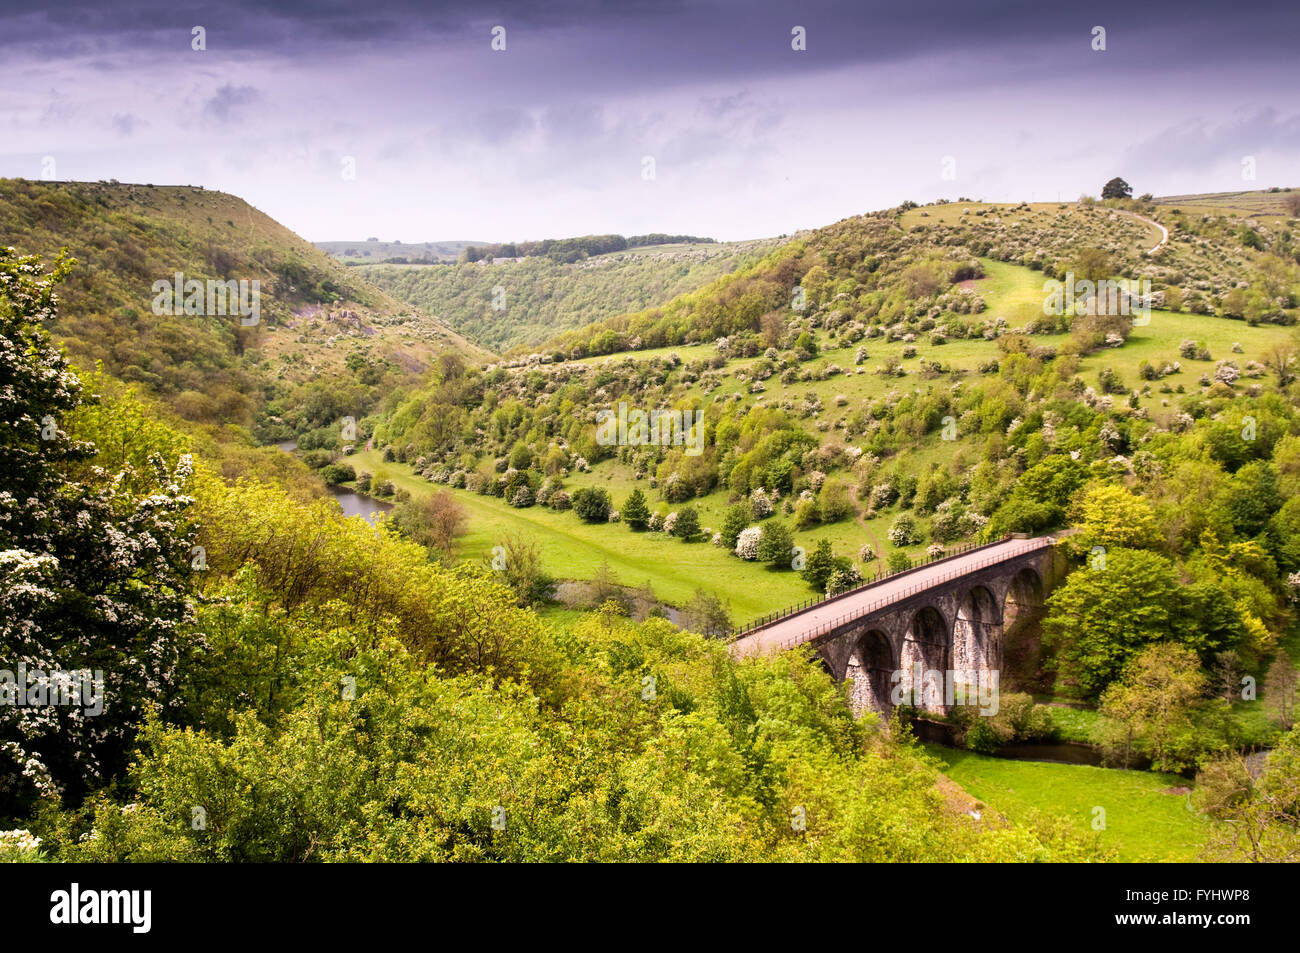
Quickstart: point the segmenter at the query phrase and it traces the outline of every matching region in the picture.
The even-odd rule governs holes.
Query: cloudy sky
[[[1293,0],[1220,2],[909,0],[885,4],[866,0],[557,0],[188,2],[184,0],[47,0],[41,5],[0,0],[0,176],[198,184],[240,195],[309,239],[514,240],[602,232],[683,232],[732,239],[783,234],[903,201],[965,196],[995,200],[1074,199],[1119,173],[1140,192],[1165,194],[1300,184],[1300,5]],[[795,27],[804,28],[806,50],[796,50]],[[1254,181],[1242,177],[1246,157],[1253,157]]]

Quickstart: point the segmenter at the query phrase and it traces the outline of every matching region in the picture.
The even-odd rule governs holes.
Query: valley
[[[513,778],[524,743],[532,804],[545,815],[595,809],[542,782],[549,760],[573,757],[565,723],[596,717],[610,734],[572,784],[586,792],[673,785],[645,760],[703,705],[710,722],[686,747],[739,737],[756,703],[780,722],[771,741],[735,741],[769,767],[746,768],[729,753],[696,797],[701,825],[740,824],[745,835],[696,843],[695,859],[740,859],[760,844],[788,860],[860,856],[866,840],[843,805],[886,798],[953,856],[1011,859],[1192,860],[1232,853],[1221,819],[1253,808],[1216,804],[1241,753],[1260,746],[1289,757],[1295,741],[1276,705],[1300,647],[1293,606],[1300,591],[1300,415],[1296,407],[1300,257],[1281,194],[1071,203],[908,203],[780,240],[635,247],[561,263],[543,255],[498,263],[344,266],[232,197],[188,188],[0,181],[0,244],[74,257],[51,330],[100,396],[102,410],[75,409],[56,418],[133,470],[139,500],[180,485],[144,476],[147,459],[198,459],[184,531],[200,553],[176,591],[194,591],[204,645],[179,649],[174,673],[188,722],[222,726],[203,742],[233,758],[236,739],[258,761],[297,736],[314,706],[298,672],[386,671],[412,699],[393,709],[508,715],[491,747],[428,754]],[[1056,532],[1066,575],[1028,624],[1034,652],[1001,686],[1006,714],[983,721],[967,710],[854,709],[851,681],[832,681],[814,647],[726,661],[728,638],[755,619],[996,538]],[[258,321],[150,307],[155,276],[259,283]],[[1152,292],[1139,317],[1095,311],[1053,313],[1047,291],[1066,276],[1145,280]],[[270,736],[222,714],[222,672],[266,657],[276,643],[267,685],[244,700],[283,731]],[[448,854],[435,838],[405,848],[412,857],[536,859],[555,848],[541,827],[511,846],[486,841]],[[1089,744],[1102,768],[988,757],[999,746],[1065,742]],[[699,421],[677,444],[608,425],[623,410]],[[791,842],[777,831],[791,798],[815,806],[827,838]],[[937,717],[956,747],[909,747],[909,720]],[[584,857],[643,857],[645,848],[611,833],[585,842]],[[1168,725],[1152,715],[1138,686],[1180,687]],[[44,832],[71,857],[99,856],[68,839],[88,821],[69,816]],[[652,676],[663,696],[635,714],[619,693]],[[1223,682],[1252,672],[1266,699],[1235,699]],[[162,855],[218,854],[172,830]],[[471,827],[498,795],[456,795]],[[166,762],[148,761],[136,783],[175,785]],[[188,743],[161,724],[144,735],[157,752]],[[597,716],[570,710],[593,691],[613,707]],[[407,784],[378,761],[369,770],[390,791]],[[644,790],[642,825],[669,809]],[[213,778],[180,797],[213,799],[222,783]],[[1095,805],[1106,804],[1110,826],[1093,826]],[[457,681],[421,680],[425,664]],[[1136,751],[1152,771],[1121,766]],[[120,809],[100,801],[95,825]],[[100,479],[70,462],[70,479]],[[622,748],[627,725],[645,740]],[[112,841],[104,857],[137,850]]]

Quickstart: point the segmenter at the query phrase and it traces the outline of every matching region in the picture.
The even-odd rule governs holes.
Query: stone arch
[[[900,667],[903,671],[902,684],[911,691],[906,696],[915,707],[938,711],[945,710],[944,692],[945,674],[949,668],[950,646],[950,635],[947,623],[942,614],[934,606],[925,606],[913,613],[908,623],[903,643]]]
[[[864,632],[855,639],[848,663],[846,678],[851,680],[850,695],[853,710],[858,714],[870,711],[887,714],[892,707],[891,689],[896,668],[893,651],[886,633],[875,627]]]
[[[1002,602],[1002,629],[1001,676],[1003,684],[1016,686],[1021,690],[1033,692],[1050,690],[1052,679],[1044,664],[1039,625],[1044,612],[1043,604],[1044,588],[1043,580],[1034,568],[1024,567],[1002,582],[1005,587]]]
[[[998,599],[988,587],[976,584],[959,599],[953,630],[952,650],[952,666],[959,680],[971,685],[983,673],[1000,668],[1001,658],[1002,613]]]
[[[1044,585],[1040,574],[1032,567],[1026,566],[1018,571],[1010,581],[1004,598],[1002,611],[1004,631],[1008,631],[1021,621],[1036,616],[1041,610],[1043,606]]]

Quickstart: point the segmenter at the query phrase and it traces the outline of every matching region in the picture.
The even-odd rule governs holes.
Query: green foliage
[[[175,456],[184,442],[155,424],[129,434],[113,426],[113,409],[121,407],[124,422],[140,418],[140,405],[129,395],[113,402],[107,413],[87,412],[82,383],[43,327],[55,317],[55,287],[71,266],[61,259],[47,275],[38,258],[0,248],[0,401],[6,426],[0,429],[0,628],[0,658],[23,663],[29,684],[0,684],[0,749],[0,814],[12,814],[38,796],[75,798],[124,769],[139,724],[151,706],[170,704],[192,635],[186,627],[193,617],[187,597],[193,536],[186,492],[192,464],[189,455]],[[87,436],[108,438],[102,456]],[[89,463],[116,465],[111,473]],[[15,703],[19,691],[27,693],[25,704]]]
[[[1173,563],[1164,556],[1146,551],[1116,547],[1106,550],[1103,561],[1093,557],[1088,566],[1073,571],[1047,601],[1048,614],[1043,622],[1043,642],[1054,652],[1052,663],[1061,689],[1094,700],[1118,676],[1132,657],[1150,643],[1170,641],[1206,658],[1218,650],[1234,647],[1229,640],[1242,630],[1239,612],[1223,594],[1180,585]]]
[[[759,561],[769,563],[773,568],[784,569],[790,568],[793,552],[793,537],[788,527],[779,520],[774,519],[763,524],[757,557]]]
[[[728,244],[704,243],[685,248],[635,250],[607,245],[576,246],[581,238],[553,242],[544,250],[522,243],[506,250],[531,255],[521,261],[490,265],[473,263],[484,257],[516,257],[476,251],[465,263],[419,267],[380,265],[359,269],[362,276],[372,284],[440,318],[472,340],[497,352],[537,346],[565,331],[620,314],[662,305],[676,296],[693,291],[733,269],[748,264],[772,246],[773,242],[759,241]],[[509,290],[505,310],[492,310],[493,288],[504,284]]]
[[[650,512],[643,492],[638,488],[630,494],[620,511],[621,520],[635,530],[644,530],[649,521]]]
[[[611,506],[611,502],[608,492],[600,488],[584,488],[575,492],[572,496],[572,503],[574,511],[583,521],[590,523],[599,523],[608,521]]]
[[[727,509],[720,532],[722,545],[729,550],[734,550],[739,533],[753,522],[753,515],[752,510],[747,500],[743,500]]]
[[[1101,194],[1101,199],[1117,199],[1130,198],[1132,194],[1132,187],[1120,177],[1115,177],[1108,181],[1103,187]]]
[[[677,519],[671,534],[687,543],[693,540],[700,534],[700,526],[698,512],[692,507],[688,506],[679,511]]]
[[[815,590],[819,592],[825,592],[827,582],[831,574],[837,567],[829,540],[821,539],[817,543],[812,552],[807,555],[805,567],[801,574],[803,578]]]

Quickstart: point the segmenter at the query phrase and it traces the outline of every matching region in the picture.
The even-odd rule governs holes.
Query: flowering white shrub
[[[757,558],[759,546],[761,541],[762,531],[760,527],[748,527],[739,534],[735,548],[735,554],[740,558],[752,561]]]
[[[771,499],[763,488],[756,488],[751,494],[751,507],[754,517],[758,519],[763,519],[772,514],[773,510],[773,504]]]
[[[0,862],[13,862],[31,860],[37,852],[42,839],[34,836],[28,830],[16,829],[7,831],[0,831]]]
[[[921,541],[917,529],[915,519],[908,513],[903,513],[895,521],[888,532],[888,538],[893,545],[900,547],[916,544]]]
[[[1240,374],[1240,370],[1235,361],[1222,360],[1217,363],[1214,374],[1214,380],[1230,385],[1236,382]]]

